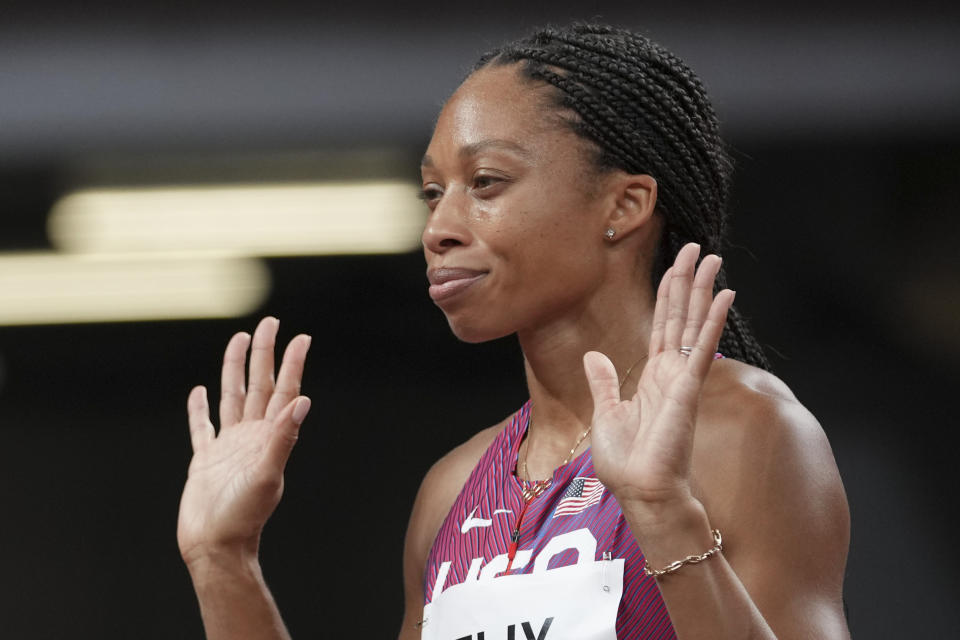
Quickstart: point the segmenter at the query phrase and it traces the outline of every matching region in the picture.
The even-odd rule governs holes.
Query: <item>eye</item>
[[[423,186],[419,194],[419,198],[428,204],[432,208],[436,205],[437,201],[442,197],[443,193],[442,189],[438,185],[431,183]]]
[[[493,185],[499,180],[493,176],[483,175],[475,177],[473,187],[475,189],[483,189]]]
[[[472,190],[479,193],[480,196],[489,196],[494,195],[499,192],[499,187],[506,183],[507,179],[501,176],[486,174],[479,174],[474,177],[472,185]]]

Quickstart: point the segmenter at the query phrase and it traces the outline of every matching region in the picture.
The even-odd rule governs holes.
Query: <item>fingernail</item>
[[[292,416],[295,423],[299,425],[304,421],[310,409],[311,405],[309,398],[305,397],[301,397],[295,404]]]

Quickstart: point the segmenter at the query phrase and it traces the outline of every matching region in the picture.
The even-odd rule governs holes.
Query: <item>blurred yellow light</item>
[[[66,195],[53,206],[48,222],[49,235],[56,249],[74,253],[116,253],[225,251],[245,255],[270,256],[404,252],[418,247],[424,220],[424,208],[416,197],[416,187],[404,181],[368,182],[227,185],[82,190]]]
[[[163,319],[228,317],[245,315],[259,307],[269,292],[270,276],[265,264],[258,259],[231,257],[167,256],[163,259],[129,256],[110,258],[60,255],[47,253],[0,254],[0,325],[52,324]]]

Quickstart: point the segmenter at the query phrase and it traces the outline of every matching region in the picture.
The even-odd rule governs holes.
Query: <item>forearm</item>
[[[708,639],[772,639],[776,637],[734,571],[720,552],[697,564],[686,564],[676,571],[657,578],[659,588],[677,635],[681,640]],[[709,520],[701,505],[696,502],[678,507],[652,508],[648,505],[622,504],[624,514],[651,569],[662,569],[674,561],[703,553],[714,546]]]
[[[187,564],[198,599],[207,640],[289,640],[290,636],[286,629],[278,609],[264,580],[257,557],[244,557],[232,554],[221,554],[215,557],[209,557]]]

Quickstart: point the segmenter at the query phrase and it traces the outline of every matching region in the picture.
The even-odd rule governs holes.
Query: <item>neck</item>
[[[650,288],[631,283],[633,287],[608,287],[608,295],[599,290],[586,305],[552,321],[518,335],[525,358],[526,377],[533,410],[534,430],[526,444],[527,460],[532,477],[543,477],[545,471],[552,471],[567,455],[576,440],[591,423],[593,405],[582,363],[583,354],[591,350],[600,351],[609,357],[616,367],[621,381],[621,392],[624,397],[632,396],[644,364],[643,358],[648,349],[654,302]],[[590,444],[588,437],[581,446],[581,450]],[[623,377],[632,366],[628,378]]]

